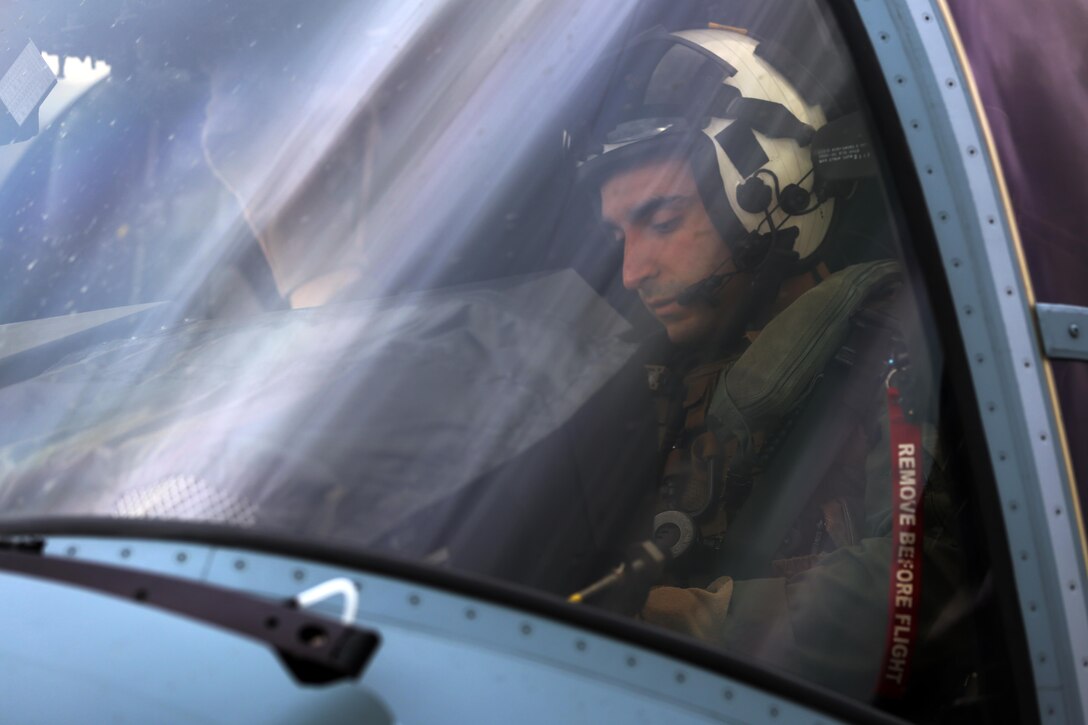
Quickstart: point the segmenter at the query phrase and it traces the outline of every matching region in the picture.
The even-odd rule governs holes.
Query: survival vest
[[[791,434],[797,414],[816,387],[824,383],[832,364],[864,366],[871,370],[888,356],[895,322],[871,323],[899,279],[899,265],[889,260],[854,265],[834,273],[803,294],[770,321],[741,354],[681,369],[658,365],[647,365],[648,380],[657,405],[660,443],[664,461],[654,526],[657,545],[672,551],[679,585],[702,586],[722,574],[720,551],[730,545],[730,531],[773,460]],[[866,453],[869,449],[865,426],[859,425],[848,433],[828,471],[803,494],[804,501],[781,502],[789,512],[783,534],[767,557],[772,568],[766,575],[789,576],[809,568],[826,552],[858,542],[864,497]],[[856,359],[858,335],[867,337],[865,360]],[[863,317],[870,324],[858,326]]]

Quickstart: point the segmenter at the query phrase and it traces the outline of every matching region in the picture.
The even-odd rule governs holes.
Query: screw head
[[[1080,333],[1079,326],[1074,323],[1069,325],[1068,332],[1071,338],[1075,339],[1079,337]]]

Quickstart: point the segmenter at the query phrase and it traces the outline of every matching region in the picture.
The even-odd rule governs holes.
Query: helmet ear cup
[[[737,186],[736,195],[737,204],[744,211],[755,214],[763,213],[770,208],[773,196],[772,190],[766,183],[756,176],[751,176]]]
[[[783,210],[786,214],[793,216],[802,214],[808,211],[811,193],[797,184],[789,184],[781,190],[779,198],[779,208]]]

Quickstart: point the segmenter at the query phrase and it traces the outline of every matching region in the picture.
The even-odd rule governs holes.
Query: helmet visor
[[[728,63],[676,37],[656,34],[630,45],[623,53],[610,90],[607,95],[593,132],[593,139],[597,144],[610,145],[645,139],[672,130],[704,127],[719,105],[732,88],[722,82],[736,72]]]

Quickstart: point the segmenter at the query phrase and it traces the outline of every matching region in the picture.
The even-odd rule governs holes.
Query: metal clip
[[[357,585],[349,579],[340,577],[323,582],[303,591],[293,597],[292,602],[300,608],[306,609],[316,604],[335,596],[342,596],[344,600],[344,607],[339,618],[343,624],[353,624],[358,613],[359,597],[359,591]]]

